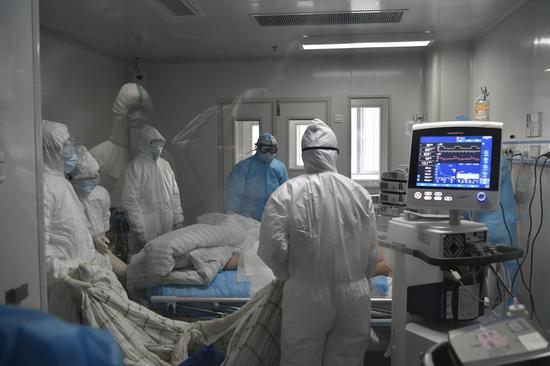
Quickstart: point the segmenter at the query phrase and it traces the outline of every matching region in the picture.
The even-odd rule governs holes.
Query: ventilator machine
[[[487,274],[495,268],[491,265],[521,258],[523,250],[506,246],[495,245],[488,242],[488,229],[484,224],[462,219],[466,212],[480,212],[500,209],[499,188],[502,122],[453,121],[416,124],[412,129],[409,170],[406,197],[407,210],[399,217],[389,220],[387,236],[381,240],[381,246],[385,247],[385,259],[393,274],[392,339],[390,347],[393,366],[420,365],[422,355],[433,346],[449,340],[451,331],[468,326],[486,324],[485,314],[489,305],[485,296]],[[517,356],[527,352],[525,346],[509,351]],[[482,353],[480,364],[484,364],[494,353]],[[522,327],[528,334],[532,329],[526,320]],[[498,280],[503,281],[502,276],[497,276]]]

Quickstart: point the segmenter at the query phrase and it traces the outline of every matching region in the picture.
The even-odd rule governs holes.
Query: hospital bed
[[[148,288],[145,292],[145,299],[149,307],[165,316],[172,318],[189,320],[199,320],[223,317],[233,312],[249,301],[253,294],[249,281],[238,282],[238,275],[237,271],[222,271],[216,277],[212,283],[207,287],[176,285],[165,285]],[[390,290],[386,289],[386,293],[377,290],[371,300],[371,324],[376,328],[389,328],[391,324],[391,295]],[[370,282],[372,287],[379,287],[383,279],[381,275]]]
[[[250,281],[238,281],[238,276],[237,271],[221,271],[208,287],[200,286],[178,285],[162,285],[149,288],[144,291],[144,299],[150,308],[169,318],[182,319],[189,321],[208,319],[223,317],[236,311],[252,297],[251,285]]]
[[[239,216],[211,213],[198,218],[199,224],[166,234],[148,243],[146,247],[134,257],[128,271],[128,287],[138,289],[148,307],[165,316],[190,321],[223,317],[233,312],[251,299],[255,294],[274,280],[273,273],[257,255],[260,222]],[[181,261],[181,253],[186,253],[187,249],[202,246],[206,243],[217,245],[240,242],[243,238],[249,243],[239,254],[238,271],[220,271],[210,272],[212,276],[201,284],[190,284],[178,271],[178,265]],[[386,326],[391,323],[391,295],[388,297],[388,281],[379,281],[371,284],[373,319],[374,326]],[[208,258],[198,256],[201,261],[195,271],[202,272],[205,265],[213,262]]]

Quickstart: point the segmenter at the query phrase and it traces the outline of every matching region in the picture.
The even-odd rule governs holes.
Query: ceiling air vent
[[[172,15],[179,16],[185,16],[198,15],[199,13],[198,9],[188,0],[158,0],[158,2],[162,4],[166,9],[172,13]]]
[[[400,23],[407,9],[394,9],[392,10],[376,10],[368,11],[334,12],[310,13],[269,14],[262,14],[252,15],[256,20],[260,26],[297,26],[320,25],[339,25],[362,24],[373,24]]]

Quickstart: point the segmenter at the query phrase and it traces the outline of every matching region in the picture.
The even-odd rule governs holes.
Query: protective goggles
[[[276,145],[258,145],[257,148],[257,150],[263,153],[267,153],[276,154],[278,150]]]
[[[339,154],[340,152],[338,148],[334,147],[305,147],[307,148],[302,148],[302,151],[319,150],[328,150],[335,151]]]

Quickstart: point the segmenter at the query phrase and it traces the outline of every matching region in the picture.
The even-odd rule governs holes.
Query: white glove
[[[110,242],[108,238],[103,234],[99,234],[93,237],[93,241],[95,248],[98,252],[102,254],[106,254],[108,251],[108,245]]]

